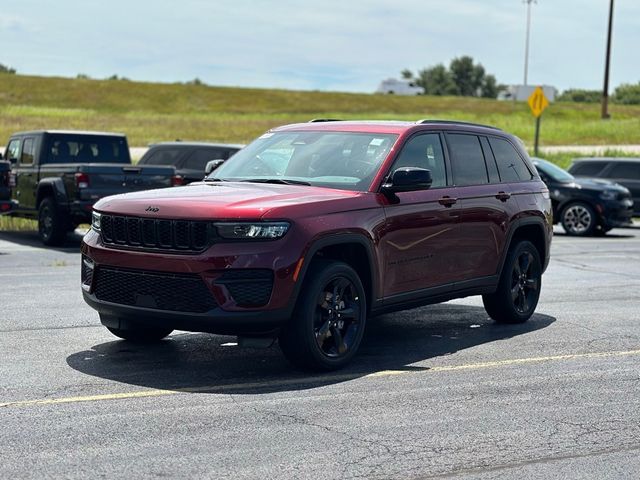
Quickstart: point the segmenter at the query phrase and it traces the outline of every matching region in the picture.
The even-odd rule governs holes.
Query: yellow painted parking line
[[[444,372],[483,369],[517,365],[584,359],[591,359],[633,356],[640,356],[640,349],[636,350],[599,352],[523,358],[502,360],[458,365],[430,367],[409,367],[405,369],[385,370],[367,374],[349,373],[288,379],[276,381],[255,382],[206,386],[187,388],[178,388],[173,390],[155,389],[108,394],[28,400],[0,403],[0,408],[39,406],[86,402],[141,398],[167,396],[186,393],[200,393],[218,391],[245,389],[282,387],[307,383],[318,383],[336,381],[345,381],[360,378],[377,378],[411,374]]]

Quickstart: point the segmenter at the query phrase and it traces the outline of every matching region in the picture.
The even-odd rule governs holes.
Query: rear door
[[[397,199],[384,207],[386,218],[385,226],[380,234],[380,245],[383,263],[380,267],[383,272],[383,296],[389,297],[418,291],[444,285],[448,291],[458,275],[455,265],[458,208],[450,190],[445,156],[441,134],[431,132],[416,134],[406,142],[395,161],[390,173],[401,167],[418,167],[432,170],[433,183],[430,189],[410,192],[401,192],[396,194]]]
[[[492,276],[498,273],[499,262],[506,243],[509,220],[518,210],[518,205],[512,194],[509,184],[501,183],[496,164],[486,137],[472,133],[446,133],[446,138],[451,162],[452,178],[460,210],[460,232],[456,248],[456,263],[458,270],[457,280],[462,282],[480,279]],[[465,287],[463,283],[455,288]]]
[[[605,178],[620,183],[630,190],[634,203],[634,212],[640,212],[640,162],[624,160],[626,161],[613,162],[611,167],[604,174]]]

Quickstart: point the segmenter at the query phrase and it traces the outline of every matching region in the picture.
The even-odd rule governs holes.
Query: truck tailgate
[[[167,187],[172,186],[172,178],[175,173],[175,168],[171,166],[141,166],[117,164],[86,164],[80,166],[79,171],[88,175],[90,179],[89,189],[93,198],[133,191]]]

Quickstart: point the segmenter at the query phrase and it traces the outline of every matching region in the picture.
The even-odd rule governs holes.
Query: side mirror
[[[383,191],[394,193],[429,189],[433,182],[431,171],[427,169],[415,167],[401,167],[394,171],[389,181],[383,185]]]
[[[205,176],[207,176],[221,165],[226,160],[222,159],[217,159],[207,162],[207,163],[205,167]]]
[[[0,152],[0,160],[4,159],[3,158],[2,152]]]

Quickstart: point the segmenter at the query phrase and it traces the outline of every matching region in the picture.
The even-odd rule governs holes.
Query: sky
[[[197,78],[210,85],[332,91],[373,92],[384,78],[398,77],[405,67],[414,71],[469,54],[502,84],[523,83],[526,10],[523,0],[321,0],[182,0],[178,1],[148,0],[0,0],[0,62],[24,74],[73,77],[80,73],[96,78],[105,78],[115,74],[134,80],[160,82],[182,82]],[[602,89],[609,0],[538,0],[532,7],[529,84],[550,84],[561,90],[569,88]],[[622,83],[640,82],[640,0],[615,0],[610,89]]]

